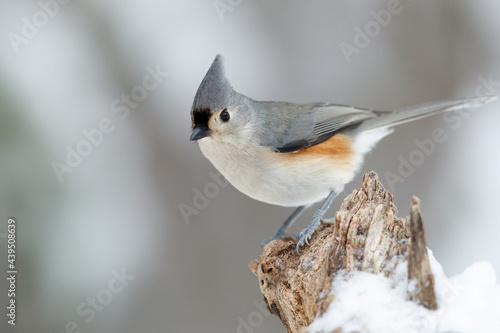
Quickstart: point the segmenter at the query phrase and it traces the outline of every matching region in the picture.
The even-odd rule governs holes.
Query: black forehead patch
[[[193,128],[201,124],[202,125],[208,126],[208,123],[212,115],[212,111],[208,108],[197,108],[192,110],[192,122]]]

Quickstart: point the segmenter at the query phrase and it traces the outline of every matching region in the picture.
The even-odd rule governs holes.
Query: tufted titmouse
[[[217,55],[197,91],[191,111],[192,129],[190,140],[197,140],[203,153],[234,187],[250,197],[267,203],[289,207],[298,207],[269,240],[264,241],[263,245],[275,239],[290,236],[286,230],[306,207],[321,200],[326,199],[313,217],[312,222],[298,236],[297,250],[306,243],[323,220],[323,216],[337,194],[343,190],[345,184],[349,183],[360,168],[365,156],[379,140],[391,133],[393,126],[444,112],[481,106],[497,98],[492,96],[466,98],[457,100],[433,102],[389,112],[383,112],[327,103],[303,104],[269,101],[256,101],[235,91],[225,76],[222,55]]]

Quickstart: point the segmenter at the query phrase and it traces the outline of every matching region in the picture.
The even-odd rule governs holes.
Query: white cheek
[[[219,122],[214,127],[212,131],[212,139],[225,143],[229,143],[238,147],[242,148],[246,146],[250,143],[255,143],[254,132],[253,128],[252,123],[248,123],[240,126],[239,124],[223,124]],[[227,125],[226,127],[223,125]]]
[[[256,142],[254,126],[254,122],[248,122],[243,125],[239,126],[238,130],[234,134],[235,137],[242,146],[245,146],[249,144],[255,144]]]

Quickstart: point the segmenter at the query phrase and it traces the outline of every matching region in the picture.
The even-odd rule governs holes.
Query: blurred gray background
[[[293,210],[253,201],[230,186],[213,186],[215,169],[190,140],[190,107],[196,90],[217,52],[225,55],[227,75],[236,90],[256,99],[301,102],[327,101],[376,109],[392,109],[428,101],[500,93],[500,3],[492,1],[354,1],[256,1],[234,0],[206,1],[40,1],[2,1],[0,5],[0,266],[6,276],[7,218],[16,217],[17,227],[17,325],[11,328],[2,312],[0,330],[6,332],[284,332],[278,318],[265,316],[257,304],[262,300],[257,281],[246,265],[260,254],[260,241],[268,237]],[[401,216],[406,216],[412,194],[421,197],[428,244],[450,277],[474,262],[487,259],[500,273],[500,223],[498,215],[500,176],[500,105],[497,101],[481,109],[444,119],[439,116],[398,127],[393,135],[383,140],[367,159],[363,171],[375,170],[389,189],[388,174],[397,174],[401,160],[424,156],[413,171],[392,187]],[[448,138],[427,155],[419,155],[416,140],[427,140],[438,127]],[[87,155],[57,178],[53,163],[66,164],[68,149],[84,151]],[[86,147],[84,131],[92,133],[105,120],[114,130],[94,137],[97,144]],[[328,214],[332,215],[345,196],[360,185],[360,174],[337,199]],[[211,197],[194,208],[193,198],[209,186]],[[8,303],[6,279],[0,279],[0,298],[3,310]],[[293,226],[294,233],[306,226],[313,213],[312,208]],[[180,212],[188,206],[197,211],[186,218]],[[122,95],[136,96],[126,108]],[[162,73],[156,80],[147,77],[154,69]],[[151,90],[140,88],[145,78]],[[125,281],[114,277],[125,273]]]

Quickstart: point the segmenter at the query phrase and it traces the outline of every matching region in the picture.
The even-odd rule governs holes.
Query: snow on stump
[[[362,309],[364,304],[355,304],[360,301],[354,294],[342,293],[355,280],[359,280],[360,276],[353,277],[353,273],[358,272],[381,279],[376,285],[387,282],[388,290],[404,288],[404,292],[399,294],[406,302],[410,300],[419,308],[426,307],[425,311],[435,310],[437,306],[434,284],[434,277],[431,270],[426,246],[419,199],[414,196],[410,209],[410,217],[406,219],[396,217],[397,211],[392,194],[385,190],[375,173],[364,174],[361,188],[346,197],[340,209],[336,212],[334,224],[317,229],[310,241],[310,246],[302,246],[300,257],[296,252],[296,240],[289,238],[273,241],[265,246],[259,258],[252,261],[249,266],[252,271],[259,279],[259,285],[270,312],[278,316],[289,332],[322,332],[349,333],[347,320],[356,321],[356,316],[351,313],[337,327],[331,327],[326,331],[324,325],[316,330],[311,323],[325,313],[332,302],[346,306],[351,303],[351,309]],[[369,287],[369,280],[358,282]],[[343,318],[340,310],[337,318]]]

